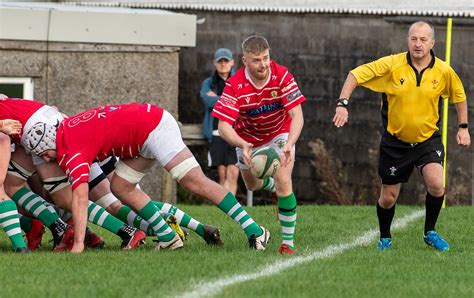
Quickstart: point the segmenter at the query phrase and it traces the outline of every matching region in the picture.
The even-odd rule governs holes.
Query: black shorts
[[[392,185],[400,183],[404,183],[408,181],[415,167],[421,171],[424,166],[429,163],[438,163],[442,165],[444,160],[444,148],[441,140],[441,136],[437,131],[432,137],[421,143],[412,144],[403,142],[399,140],[395,137],[385,132],[382,138],[380,145],[379,167],[378,171],[383,184]]]
[[[209,146],[208,165],[209,167],[214,168],[220,165],[225,165],[223,166],[231,165],[235,165],[237,162],[237,157],[235,147],[231,146],[227,143],[219,136],[213,136],[211,142]]]

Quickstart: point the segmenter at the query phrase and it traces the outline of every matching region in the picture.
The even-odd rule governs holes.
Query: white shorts
[[[151,132],[146,140],[140,153],[144,158],[155,159],[163,166],[167,164],[180,152],[186,147],[182,138],[178,124],[172,115],[168,112],[164,111],[161,121],[155,129]]]
[[[23,134],[20,142],[23,147],[27,153],[31,153],[30,152],[27,145],[26,138],[26,134],[32,127],[32,126],[38,122],[43,122],[52,125],[56,125],[63,121],[63,115],[56,109],[52,107],[45,105],[36,111],[28,120],[23,129]],[[40,157],[32,153],[32,159],[35,166],[46,162]]]
[[[263,147],[267,147],[267,146],[272,148],[276,151],[279,156],[283,156],[283,152],[282,150],[283,148],[286,144],[288,139],[289,133],[283,133],[276,136],[269,142],[260,146],[256,147],[253,148],[253,151]],[[236,148],[237,160],[237,166],[242,170],[248,170],[249,168],[245,165],[243,157],[243,150],[240,148]],[[292,157],[294,161],[295,155],[295,146],[293,146],[292,151]]]

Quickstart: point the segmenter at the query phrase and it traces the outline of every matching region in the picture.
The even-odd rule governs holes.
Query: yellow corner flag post
[[[442,141],[444,148],[445,153],[444,157],[443,178],[443,185],[446,190],[447,170],[447,146],[448,124],[448,112],[449,98],[445,98],[443,102],[443,116],[442,137]],[[445,60],[448,65],[450,65],[451,42],[452,24],[452,19],[451,17],[447,19],[446,42],[446,53]],[[445,193],[442,208],[445,208],[446,204],[446,191]]]

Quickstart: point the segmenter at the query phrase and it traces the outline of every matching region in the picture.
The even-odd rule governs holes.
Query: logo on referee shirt
[[[432,81],[432,86],[433,84],[432,89],[436,89],[438,87],[439,81],[437,81],[436,79]]]
[[[437,153],[440,158],[442,153],[440,150],[436,150],[436,154]]]
[[[403,79],[405,78],[400,78],[400,83],[402,86],[405,80]]]
[[[396,176],[395,172],[397,171],[397,167],[396,169],[393,165],[390,169],[389,167],[390,173],[391,171],[390,176]]]

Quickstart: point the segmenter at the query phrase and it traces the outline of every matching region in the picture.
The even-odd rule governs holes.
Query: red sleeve
[[[238,117],[239,113],[240,107],[236,93],[235,93],[232,85],[228,82],[227,82],[222,94],[215,105],[211,115],[220,120],[225,121],[232,125]]]
[[[62,157],[59,161],[60,166],[66,174],[73,190],[79,185],[84,182],[87,183],[89,179],[90,165],[85,158],[84,154],[80,153],[76,153],[72,155],[67,154]]]
[[[280,83],[280,87],[282,92],[282,101],[284,108],[288,111],[300,104],[306,101],[306,99],[301,92],[292,74],[288,70],[284,73]]]

